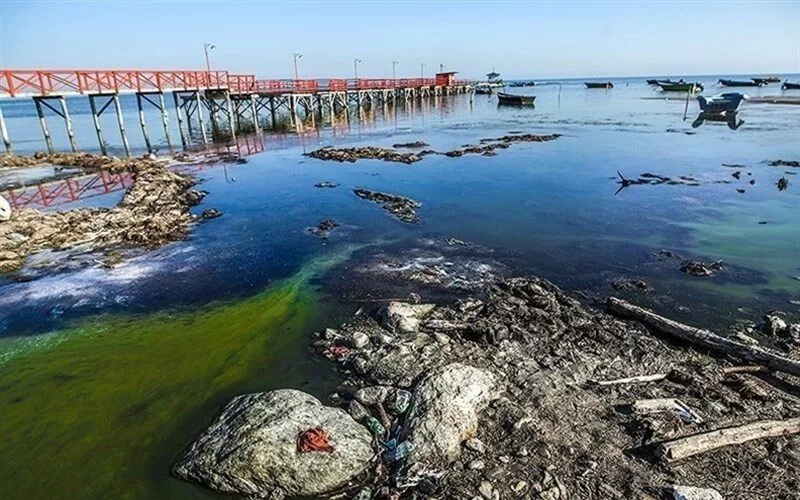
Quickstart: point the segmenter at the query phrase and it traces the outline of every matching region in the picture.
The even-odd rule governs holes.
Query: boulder
[[[460,455],[462,442],[476,436],[478,424],[478,413],[499,396],[500,390],[495,376],[488,371],[454,362],[425,376],[415,389],[406,423],[404,439],[411,442],[412,451],[408,459],[410,463],[424,462],[430,465],[442,465],[452,462]]]
[[[709,488],[703,488],[680,485],[674,485],[671,487],[672,493],[672,498],[675,500],[723,500],[723,497],[717,490]]]
[[[8,201],[2,196],[0,196],[0,222],[8,221],[11,217],[12,210],[10,205]]]
[[[765,334],[775,336],[783,335],[786,330],[788,325],[784,319],[774,314],[764,314],[762,330]]]
[[[435,304],[411,304],[403,302],[390,302],[381,312],[381,320],[383,325],[389,330],[396,333],[408,333],[418,331],[421,320],[425,318],[435,308]]]
[[[242,395],[229,402],[213,424],[203,433],[174,467],[172,472],[178,477],[199,483],[224,493],[258,497],[316,497],[348,486],[351,481],[366,470],[373,455],[370,435],[366,428],[354,421],[344,410],[324,406],[314,397],[300,391],[287,389],[269,392]],[[327,432],[333,452],[315,451],[302,453],[298,451],[297,439],[301,432],[318,426]]]

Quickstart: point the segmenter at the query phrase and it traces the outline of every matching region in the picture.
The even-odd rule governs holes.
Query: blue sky
[[[555,77],[762,73],[800,73],[800,0],[749,2],[648,2],[420,1],[386,2],[372,1],[216,2],[52,1],[48,2],[0,0],[0,67],[10,69],[132,68],[145,69],[203,69],[203,42],[213,42],[217,47],[212,53],[212,66],[238,73],[254,73],[263,78],[287,78],[293,76],[292,53],[301,52],[300,77],[353,76],[353,57],[362,59],[359,76],[390,77],[393,59],[399,61],[398,76],[419,76],[421,62],[431,74],[441,63],[465,77],[478,77],[494,68],[507,77]]]

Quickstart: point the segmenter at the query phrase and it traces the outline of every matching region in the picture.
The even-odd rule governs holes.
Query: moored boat
[[[676,83],[659,83],[659,85],[662,89],[662,91],[675,92],[694,92],[703,91],[704,89],[703,85],[699,82],[693,83],[678,82]]]
[[[719,83],[724,86],[731,87],[758,87],[763,85],[763,83],[756,81],[741,81],[725,79],[719,79]]]
[[[597,88],[609,89],[613,88],[613,84],[609,81],[610,82],[585,82],[586,87],[592,89],[599,89]]]
[[[670,79],[658,80],[660,79],[650,79],[646,80],[647,84],[652,85],[659,85],[662,83],[676,83],[678,82],[674,82]]]
[[[793,83],[786,81],[785,80],[781,88],[784,90],[793,89],[798,90],[796,89],[800,89],[800,82],[798,83]]]
[[[503,105],[512,105],[517,106],[534,105],[535,96],[516,95],[498,92],[498,104]]]
[[[739,93],[734,92],[730,93],[723,93],[707,98],[703,96],[697,96],[698,102],[702,111],[708,113],[718,113],[735,112],[742,101],[747,99],[749,96]]]

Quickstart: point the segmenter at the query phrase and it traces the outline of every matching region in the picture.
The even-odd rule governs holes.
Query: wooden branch
[[[638,414],[643,414],[663,412],[667,411],[674,412],[682,420],[689,423],[702,423],[703,419],[690,407],[685,403],[679,400],[672,398],[660,398],[656,399],[636,400],[631,406],[632,410]]]
[[[650,375],[644,375],[603,381],[589,380],[589,383],[600,386],[619,385],[635,383],[654,382],[664,380],[667,376],[667,374],[654,374]]]
[[[668,462],[673,462],[722,447],[737,444],[741,444],[752,440],[769,437],[785,436],[800,433],[800,417],[781,421],[761,421],[736,427],[726,428],[689,436],[661,443],[657,446],[657,452],[662,459]]]
[[[739,366],[723,367],[722,371],[726,375],[730,374],[747,373],[762,373],[767,371],[764,366],[754,365],[742,365],[744,366]]]
[[[765,366],[773,370],[800,376],[800,360],[788,358],[757,346],[750,346],[731,339],[720,336],[710,331],[689,326],[661,316],[617,298],[609,297],[607,304],[608,311],[619,316],[636,320],[654,331],[674,337],[704,348],[723,354],[735,356],[745,361]]]

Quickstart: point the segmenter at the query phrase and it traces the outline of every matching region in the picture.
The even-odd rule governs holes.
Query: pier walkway
[[[295,127],[302,119],[336,113],[351,106],[356,107],[469,92],[473,82],[454,79],[453,73],[438,73],[436,78],[366,79],[336,79],[263,80],[248,74],[232,74],[227,71],[161,70],[0,70],[0,100],[14,98],[31,98],[34,103],[47,150],[53,152],[52,139],[44,112],[45,107],[62,118],[72,151],[79,150],[74,134],[66,98],[70,96],[86,96],[89,101],[94,127],[102,154],[108,154],[99,116],[113,104],[124,150],[131,155],[119,95],[134,94],[136,98],[139,124],[148,150],[153,149],[145,121],[144,106],[148,103],[159,111],[166,141],[171,145],[169,113],[164,94],[171,94],[182,146],[188,148],[193,122],[197,122],[204,143],[210,143],[204,122],[204,111],[210,116],[212,137],[229,136],[235,140],[237,131],[245,129],[260,132],[264,122],[274,129],[283,113]],[[7,153],[13,153],[12,143],[0,106],[0,130]]]

